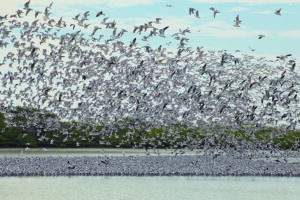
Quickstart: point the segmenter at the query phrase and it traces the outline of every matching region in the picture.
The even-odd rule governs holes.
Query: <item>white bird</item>
[[[27,10],[29,9],[29,6],[30,0],[28,1],[24,4],[24,9]]]

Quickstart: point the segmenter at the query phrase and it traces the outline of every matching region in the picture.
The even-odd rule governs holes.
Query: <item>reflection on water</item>
[[[0,148],[0,157],[4,157],[5,156],[9,157],[20,156],[20,155],[25,156],[45,156],[49,155],[54,156],[78,156],[82,155],[87,156],[96,156],[107,155],[118,156],[123,155],[123,151],[126,155],[145,155],[145,149],[134,149],[126,148],[128,149],[120,148],[66,148],[49,148],[45,149],[41,148],[30,148],[26,152],[24,148]],[[171,155],[173,150],[169,149],[168,150],[164,149],[160,149],[158,150],[161,156],[162,155]],[[191,155],[195,155],[197,152],[199,155],[199,152],[189,150],[185,150],[185,154]],[[149,150],[150,155],[156,155],[157,153],[157,149],[156,151],[152,150]]]
[[[233,200],[256,200],[260,199],[269,200],[295,200],[300,198],[300,178],[268,177],[180,177],[176,176],[168,177],[129,177],[125,176],[121,177],[94,177],[88,176],[86,177],[78,176],[76,177],[0,177],[0,200],[17,200],[15,199],[29,200],[41,199],[46,200],[57,200],[62,199],[67,200],[92,199],[111,200],[132,200],[136,199],[141,200],[163,200],[161,199],[183,200],[187,199],[224,200],[228,199]]]

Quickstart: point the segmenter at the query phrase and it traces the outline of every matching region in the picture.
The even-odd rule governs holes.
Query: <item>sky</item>
[[[275,57],[281,55],[292,54],[298,61],[300,57],[300,0],[239,0],[235,1],[231,0],[83,0],[64,0],[62,1],[54,0],[51,12],[52,17],[62,17],[66,20],[70,20],[76,15],[90,10],[91,15],[89,17],[90,23],[97,25],[101,20],[95,17],[96,13],[102,10],[111,21],[114,20],[117,22],[117,27],[128,29],[127,37],[129,42],[135,37],[140,37],[132,34],[133,27],[144,24],[157,18],[162,18],[161,27],[169,26],[165,33],[168,38],[152,39],[148,42],[140,41],[139,45],[151,45],[157,48],[160,44],[166,47],[175,47],[179,42],[169,37],[180,30],[188,28],[192,31],[186,36],[190,39],[187,45],[194,48],[203,46],[205,50],[226,50],[230,52],[240,51],[248,54]],[[0,16],[10,13],[14,13],[18,9],[22,9],[25,2],[24,0],[1,0]],[[44,11],[45,7],[50,4],[53,0],[31,0],[30,5],[33,9]],[[200,18],[189,15],[188,8],[194,8],[199,11]],[[238,14],[241,21],[240,27],[233,27],[234,21]],[[213,12],[211,6],[220,11],[214,19]],[[282,9],[280,16],[273,14],[277,9]],[[263,39],[258,39],[259,34],[265,35]]]

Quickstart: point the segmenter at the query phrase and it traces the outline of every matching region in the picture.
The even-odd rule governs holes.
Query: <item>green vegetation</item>
[[[150,148],[154,146],[157,148],[182,148],[186,147],[193,148],[202,148],[205,146],[217,146],[220,148],[231,147],[235,147],[239,145],[252,145],[262,149],[272,147],[276,147],[282,149],[294,149],[298,148],[300,137],[300,131],[283,130],[273,127],[263,127],[252,129],[248,126],[243,126],[236,128],[221,126],[219,125],[208,128],[200,127],[190,127],[180,124],[167,125],[162,125],[158,127],[152,126],[148,123],[131,118],[126,118],[117,122],[111,123],[107,123],[103,122],[98,124],[94,122],[86,123],[76,122],[78,121],[64,122],[60,121],[55,114],[33,108],[27,108],[19,107],[9,110],[2,107],[2,113],[0,113],[0,147],[77,147],[79,142],[80,147],[99,147],[146,148]]]

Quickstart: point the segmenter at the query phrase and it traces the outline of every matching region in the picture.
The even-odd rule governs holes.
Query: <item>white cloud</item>
[[[251,13],[258,14],[265,14],[263,15],[268,14],[275,14],[275,10],[273,11],[254,11]],[[294,14],[297,12],[289,11],[282,10],[281,13],[282,15],[287,14]]]
[[[208,23],[197,26],[192,28],[192,31],[195,32],[194,30],[196,29],[200,30],[200,34],[204,36],[214,37],[223,38],[239,38],[256,37],[260,34],[269,35],[271,35],[270,31],[260,30],[247,30],[243,27],[238,28],[232,26],[234,25],[228,23],[224,21],[214,21]]]
[[[300,0],[191,0],[189,1],[200,3],[239,3],[256,4],[269,4],[288,3],[300,3]]]
[[[274,14],[274,11],[255,11],[251,13],[260,14]]]
[[[235,7],[229,10],[224,11],[226,12],[239,12],[244,11],[249,9],[245,7]]]
[[[258,30],[248,31],[248,30],[230,29],[224,30],[220,30],[211,28],[207,28],[202,31],[204,35],[207,35],[212,37],[225,38],[238,38],[253,37],[257,37],[257,35],[262,33],[262,31]]]
[[[279,37],[295,38],[300,38],[300,30],[289,30],[287,31],[279,31],[277,35]]]

